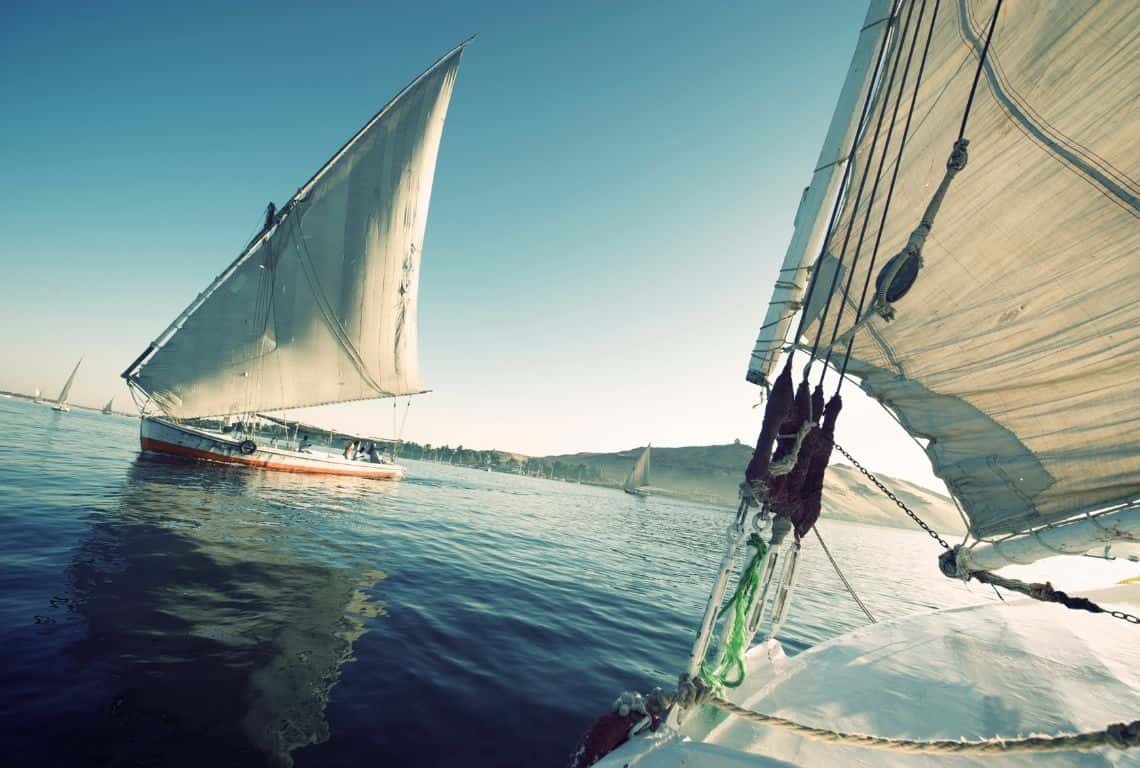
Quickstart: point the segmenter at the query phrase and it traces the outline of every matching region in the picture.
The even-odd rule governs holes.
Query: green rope
[[[716,663],[711,668],[702,661],[700,678],[712,691],[723,692],[725,688],[737,688],[745,679],[746,631],[747,615],[760,584],[760,571],[768,546],[758,534],[752,533],[748,545],[756,549],[756,553],[742,571],[736,590],[728,602],[718,614],[718,620],[731,613],[731,617],[725,628],[725,633]]]

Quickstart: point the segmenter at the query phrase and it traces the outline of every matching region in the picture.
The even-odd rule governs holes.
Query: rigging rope
[[[929,53],[940,7],[941,0],[936,0],[916,77],[899,147],[884,202],[883,209],[872,250],[872,254],[855,314],[857,321],[862,315],[872,274],[875,268],[888,215],[891,207],[899,173],[910,132],[919,92],[924,76]],[[841,391],[853,345],[853,333],[847,344],[836,392]]]
[[[811,269],[807,292],[801,305],[805,310],[801,314],[794,338],[797,344],[804,333],[807,315],[806,308],[810,306],[813,294],[820,275],[820,269],[824,254],[831,239],[842,208],[843,193],[849,183],[854,164],[852,160],[871,112],[870,107],[875,89],[868,86],[851,146],[844,156],[846,163],[839,187],[839,193],[836,197],[818,255]],[[890,34],[885,32],[882,37],[874,69],[869,82],[873,84],[878,78],[882,67],[886,61]],[[887,19],[888,24],[894,23],[901,0],[896,0]],[[793,356],[797,346],[793,345],[789,356]],[[813,358],[809,356],[808,366]]]
[[[940,557],[940,568],[946,576],[968,580],[974,578],[983,583],[1003,587],[1041,601],[1057,603],[1071,609],[1104,614],[1140,626],[1140,617],[1120,611],[1106,609],[1086,598],[1071,596],[1054,588],[1048,583],[1028,583],[1000,576],[990,571],[964,571],[957,568],[956,551],[945,540],[893,493],[872,473],[861,464],[842,446],[834,441],[833,446],[853,464],[855,468],[869,480],[919,526],[946,550]]]
[[[866,235],[893,138],[904,93],[915,51],[918,46],[918,35],[926,10],[926,0],[922,1],[906,57],[906,62],[894,101],[890,122],[867,203],[843,293],[843,299],[836,313],[820,377],[821,386],[833,353],[833,349],[845,308],[848,303],[854,281],[857,266],[861,257]],[[891,94],[891,83],[888,83],[887,90],[883,97],[880,121],[885,117]],[[852,210],[852,219],[849,223],[844,241],[844,251],[847,246],[858,210],[857,204]],[[899,56],[894,64],[896,69],[906,40],[901,40],[899,44]],[[874,152],[874,145],[866,160],[868,169],[872,163]],[[885,220],[889,208],[884,205],[883,217]],[[909,111],[907,125],[914,106],[913,100]],[[892,82],[896,72],[892,71]],[[905,134],[902,146],[905,146]]]
[[[872,137],[867,161],[863,169],[854,199],[852,210],[859,211],[871,165],[870,159],[875,155],[886,112],[886,107],[902,55],[904,44],[914,7],[913,2],[908,8],[899,43],[895,50],[895,54],[884,92],[883,108],[879,110],[878,117]],[[804,369],[805,380],[812,361],[816,356],[822,337],[823,328],[826,326],[839,278],[846,256],[851,234],[851,226],[846,231],[823,310],[819,318],[819,323],[812,346],[808,362]],[[821,257],[826,253],[828,243],[825,242]],[[842,315],[842,303],[839,310]]]
[[[740,718],[756,724],[777,727],[820,741],[914,753],[989,754],[1086,750],[1102,747],[1125,749],[1140,746],[1140,721],[1111,724],[1102,730],[1052,736],[1033,736],[1009,739],[1001,737],[974,741],[958,740],[923,740],[881,737],[863,734],[845,732],[805,725],[785,718],[754,712],[739,706],[710,692],[695,703],[706,703]]]
[[[836,573],[846,589],[855,602],[871,623],[876,623],[878,622],[855,591],[841,570],[837,562],[832,555],[819,532],[818,527],[813,527],[812,529],[824,552]]]
[[[942,554],[939,559],[939,565],[944,575],[952,578],[975,579],[982,583],[999,586],[1043,602],[1054,602],[1073,610],[1083,610],[1094,614],[1103,613],[1136,625],[1140,625],[1140,617],[1122,611],[1106,609],[1087,598],[1071,595],[1056,589],[1049,583],[1029,583],[1016,579],[1001,576],[993,572],[984,570],[970,571],[959,568],[956,557],[957,549]]]
[[[833,334],[832,343],[828,350],[828,361],[835,343],[846,340],[846,347],[836,392],[840,391],[853,348],[854,334],[876,314],[889,321],[895,316],[891,304],[902,295],[891,299],[889,295],[897,277],[906,269],[914,270],[909,279],[912,283],[922,265],[922,250],[952,180],[966,165],[968,141],[965,137],[965,132],[982,71],[985,67],[1002,0],[996,0],[985,42],[978,57],[978,63],[965,106],[958,136],[946,165],[944,176],[923,214],[918,225],[912,232],[902,250],[889,261],[877,280],[877,288],[871,310],[863,314],[867,288],[874,270],[874,257],[866,275],[863,293],[853,326],[838,338]],[[881,237],[894,187],[893,176],[885,205],[879,231]],[[897,176],[905,141],[904,131],[904,141],[893,173]],[[912,99],[911,111],[907,118],[908,131],[915,103]],[[925,67],[926,54],[924,50],[922,67]],[[877,257],[878,241],[877,237],[875,251]],[[838,318],[834,330],[838,331]],[[915,97],[919,86],[916,82]],[[927,48],[931,42],[928,36]]]
[[[959,141],[964,139],[968,120],[981,75],[986,63],[991,41],[996,27],[997,18],[1002,4],[1002,0],[996,0],[986,39],[979,57],[978,64],[964,110],[963,116],[958,136]]]

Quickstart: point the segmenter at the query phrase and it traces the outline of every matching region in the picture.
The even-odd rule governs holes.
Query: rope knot
[[[766,482],[760,481],[750,482],[746,480],[741,482],[740,487],[740,492],[743,499],[747,502],[750,507],[756,507],[765,505],[769,499],[769,488]]]
[[[959,547],[944,552],[938,557],[939,568],[945,577],[950,578],[968,580],[970,574],[961,570],[957,562],[957,554]]]
[[[712,696],[712,690],[702,679],[691,677],[686,674],[682,674],[679,679],[677,691],[673,703],[681,709],[686,709],[707,702]]]
[[[968,160],[968,155],[967,148],[969,143],[968,139],[963,138],[956,141],[947,162],[947,171],[952,174],[960,171],[965,168]]]

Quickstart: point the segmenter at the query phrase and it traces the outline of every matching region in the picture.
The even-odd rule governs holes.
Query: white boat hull
[[[1140,697],[1140,650],[1134,625],[1103,615],[1093,615],[1027,599],[933,612],[868,626],[824,643],[794,657],[786,657],[777,640],[751,648],[747,658],[748,674],[742,686],[727,693],[728,698],[745,708],[832,730],[910,739],[984,739],[1092,731],[1136,719]],[[657,732],[638,735],[598,762],[595,768],[674,768],[692,765],[720,768],[812,766],[854,766],[858,768],[961,766],[1140,766],[1140,753],[1103,747],[1083,752],[1072,751],[995,754],[923,754],[814,740],[785,730],[752,724],[707,706],[688,714],[677,729],[664,725]],[[1140,583],[1089,593],[1099,603],[1135,613],[1140,605]]]
[[[308,453],[267,445],[255,445],[252,451],[243,453],[242,446],[246,441],[240,437],[234,438],[152,417],[144,417],[140,427],[140,443],[143,451],[177,456],[185,458],[271,470],[298,473],[349,476],[395,481],[403,478],[405,470],[401,465],[346,459],[337,453],[319,452]]]
[[[51,406],[53,410],[58,412],[65,413],[70,412],[70,406],[66,403],[58,403]]]

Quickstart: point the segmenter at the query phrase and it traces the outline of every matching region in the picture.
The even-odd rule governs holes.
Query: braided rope
[[[986,754],[1020,752],[1044,752],[1094,749],[1100,747],[1123,749],[1140,746],[1140,721],[1113,724],[1102,730],[1052,736],[1032,736],[1009,739],[998,737],[978,741],[955,740],[920,740],[881,737],[863,734],[849,733],[805,725],[780,717],[753,712],[720,697],[710,694],[703,702],[753,723],[785,729],[819,741],[914,753]]]
[[[822,538],[817,527],[813,526],[812,530],[815,534],[820,545],[831,564],[835,572],[855,602],[871,623],[877,623],[877,621],[844,575],[840,567]]]

